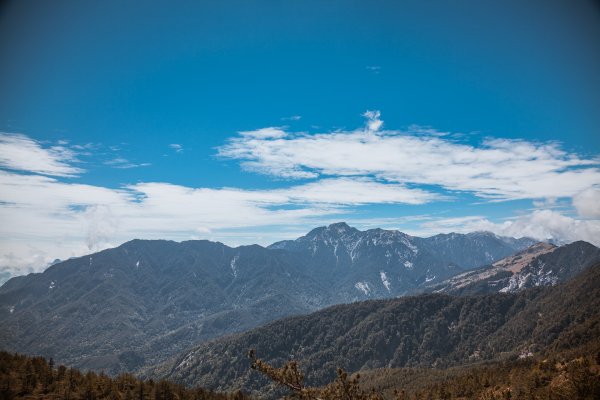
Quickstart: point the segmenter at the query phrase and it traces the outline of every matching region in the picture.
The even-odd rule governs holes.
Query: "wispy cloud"
[[[184,150],[182,145],[181,144],[173,143],[174,144],[169,144],[169,147],[175,151],[175,152],[180,153]]]
[[[104,162],[104,164],[118,169],[127,169],[143,167],[151,166],[151,163],[134,163],[122,157],[118,157]]]
[[[406,186],[397,184],[386,184],[366,178],[329,178],[279,191],[288,197],[290,202],[305,202],[311,204],[351,205],[396,203],[411,204],[422,204],[437,200],[444,200],[445,198],[437,194],[418,189],[407,188]]]
[[[301,119],[303,117],[299,115],[291,115],[293,116],[285,117],[281,118],[282,121],[297,121]]]
[[[316,178],[320,176],[371,176],[386,182],[419,185],[434,185],[448,191],[460,191],[473,193],[482,198],[495,200],[532,199],[570,197],[600,183],[600,160],[596,158],[584,158],[566,151],[556,142],[542,143],[513,139],[489,138],[476,145],[458,141],[446,133],[413,127],[406,131],[380,130],[383,123],[378,111],[367,111],[364,115],[367,119],[367,129],[310,134],[288,132],[278,127],[275,134],[264,135],[263,130],[245,132],[219,148],[219,156],[239,160],[247,170],[279,177],[297,179]]]
[[[381,67],[379,66],[373,65],[371,66],[367,66],[366,69],[370,72],[374,74],[379,74],[381,71]]]
[[[41,143],[30,138],[24,135],[11,133],[0,133],[0,166],[11,170],[24,171],[52,176],[71,177],[81,174],[85,170],[75,167],[71,164],[77,161],[75,153],[70,149],[62,145],[44,147]]]
[[[263,128],[251,131],[242,131],[238,133],[243,137],[251,139],[276,139],[285,137],[287,135],[283,128],[275,127],[266,127],[268,128]]]

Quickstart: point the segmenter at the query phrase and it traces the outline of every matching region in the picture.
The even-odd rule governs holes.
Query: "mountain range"
[[[398,231],[378,229],[362,231],[349,226],[345,223],[338,223],[314,229],[306,235],[292,241],[283,241],[272,244],[268,248],[272,250],[283,250],[280,255],[289,260],[296,260],[303,265],[306,272],[332,290],[336,304],[372,298],[394,297],[407,294],[424,285],[438,282],[462,272],[488,264],[528,247],[537,242],[529,238],[516,239],[497,236],[488,232],[477,232],[466,234],[443,234],[425,238],[414,237]]]
[[[13,278],[0,287],[0,347],[7,350],[52,357],[59,362],[85,369],[102,370],[109,373],[144,371],[200,343],[232,333],[245,331],[283,317],[309,313],[331,305],[380,298],[391,298],[429,290],[435,285],[444,285],[447,279],[498,261],[536,243],[533,239],[500,237],[488,232],[437,235],[429,238],[419,238],[396,231],[377,229],[362,231],[341,223],[315,229],[296,240],[277,242],[266,248],[256,245],[233,248],[217,242],[201,241],[176,242],[159,240],[133,240],[113,249],[57,263],[41,273]],[[566,273],[541,283],[557,284],[583,266],[564,263]],[[581,249],[586,266],[593,260],[598,249],[586,243]]]

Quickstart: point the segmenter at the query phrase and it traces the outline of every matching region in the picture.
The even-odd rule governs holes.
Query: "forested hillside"
[[[81,368],[114,373],[134,371],[142,365],[150,365],[200,342],[229,333],[242,331],[280,317],[313,311],[330,303],[326,292],[319,283],[303,273],[299,266],[286,262],[270,251],[259,246],[245,246],[233,249],[220,243],[201,241],[181,242],[135,240],[116,248],[54,265],[41,274],[33,274],[9,280],[0,289],[0,316],[5,327],[0,333],[0,348],[52,357],[61,362]]]
[[[158,376],[165,374],[173,379],[190,384],[197,384],[219,390],[229,390],[242,387],[267,392],[272,389],[268,381],[247,371],[248,360],[244,356],[250,347],[269,363],[280,365],[291,359],[297,360],[306,372],[307,383],[314,385],[324,384],[335,378],[335,368],[341,367],[350,372],[374,368],[427,367],[441,368],[490,360],[535,356],[549,349],[557,351],[581,346],[597,340],[600,335],[600,265],[588,269],[567,284],[551,287],[530,289],[516,294],[499,294],[471,297],[453,297],[442,295],[427,295],[380,301],[370,301],[332,307],[310,315],[284,319],[250,331],[204,344],[192,351],[184,354],[169,364],[150,371]]]
[[[143,381],[136,378],[131,374],[125,373],[115,377],[110,377],[102,373],[98,374],[91,372],[83,373],[77,370],[60,365],[55,365],[53,359],[47,360],[41,357],[32,357],[4,352],[0,352],[0,400],[21,399],[64,399],[101,400],[105,399],[152,400],[241,400],[248,398],[241,393],[227,394],[217,393],[200,388],[188,388],[166,380],[154,380]]]
[[[304,374],[292,360],[281,368],[274,368],[261,360],[253,358],[251,367],[280,387],[279,393],[283,396],[308,400],[400,400],[438,398],[443,399],[496,399],[501,400],[513,398],[542,399],[597,399],[600,395],[600,345],[597,341],[570,351],[555,352],[541,357],[488,363],[467,367],[458,367],[447,369],[415,368],[366,370],[358,374],[350,375],[338,368],[336,379],[326,385],[319,387],[310,387],[304,383]],[[0,400],[27,399],[46,399],[51,398],[93,400],[113,399],[134,400],[242,400],[251,398],[242,392],[228,393],[219,393],[200,388],[190,388],[165,380],[152,380],[142,381],[127,373],[112,378],[102,373],[81,372],[38,357],[30,357],[0,352]]]

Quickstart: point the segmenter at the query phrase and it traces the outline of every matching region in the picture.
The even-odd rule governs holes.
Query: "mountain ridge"
[[[132,240],[112,249],[58,263],[42,273],[13,278],[0,287],[0,319],[7,328],[0,331],[0,346],[8,350],[40,354],[77,367],[116,373],[135,370],[160,362],[194,345],[223,335],[246,330],[278,318],[311,312],[330,305],[367,299],[396,297],[410,293],[426,284],[463,271],[462,267],[440,257],[427,242],[398,231],[372,230],[362,232],[343,223],[317,228],[310,232],[325,259],[313,258],[312,250],[301,253],[279,248],[266,248],[257,245],[230,247],[218,242],[199,240],[178,242],[166,240]],[[462,252],[470,252],[473,247],[478,248],[480,260],[487,260],[486,251],[495,259],[515,251],[493,235],[469,235],[455,234],[453,238],[458,248],[451,255],[460,259]],[[357,250],[353,264],[346,263],[351,258],[346,250],[335,253],[334,247],[343,240]],[[336,257],[345,262],[328,262]]]
[[[342,222],[319,227],[296,239],[276,242],[267,248],[275,250],[286,250],[294,255],[290,258],[299,259],[314,276],[336,289],[341,295],[338,302],[349,302],[368,298],[389,297],[409,294],[421,285],[438,282],[467,270],[481,266],[523,249],[534,243],[534,239],[526,238],[517,239],[501,237],[489,232],[476,232],[468,234],[455,233],[435,235],[428,238],[420,238],[395,230],[385,230],[378,228],[361,231]],[[333,268],[322,268],[330,264]]]

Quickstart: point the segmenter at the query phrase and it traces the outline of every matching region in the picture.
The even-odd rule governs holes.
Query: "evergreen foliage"
[[[188,388],[166,380],[140,380],[128,373],[121,374],[116,377],[110,377],[103,373],[83,372],[61,365],[55,368],[52,358],[48,361],[41,357],[32,357],[4,352],[0,352],[0,400],[27,399],[95,400],[231,400],[243,400],[249,398],[240,392],[233,394],[218,393],[200,388]]]

